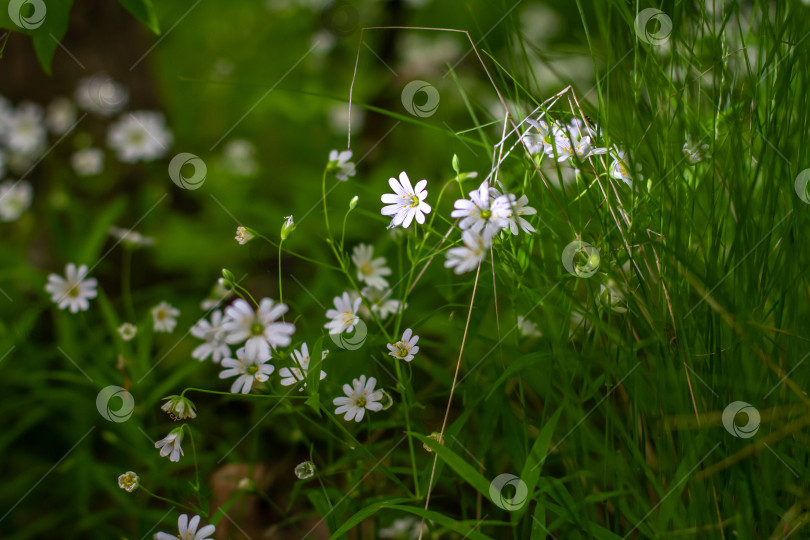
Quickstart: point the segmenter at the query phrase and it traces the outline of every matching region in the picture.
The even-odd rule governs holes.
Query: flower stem
[[[152,492],[146,488],[142,484],[137,487],[148,495],[154,498],[186,509],[196,514],[198,512],[197,510],[177,501],[160,496]],[[207,521],[207,516],[203,516]]]
[[[412,470],[414,481],[414,489],[417,500],[420,496],[418,475],[416,465],[416,461],[412,433],[409,416],[409,412],[410,406],[407,400],[407,393],[399,360],[394,359],[397,376],[399,383],[399,389],[402,400],[402,404],[404,411],[409,448]]]

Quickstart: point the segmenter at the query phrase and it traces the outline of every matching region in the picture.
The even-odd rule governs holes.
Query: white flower
[[[538,212],[533,207],[527,206],[528,202],[528,197],[524,195],[517,199],[514,194],[505,194],[503,199],[508,213],[506,217],[509,228],[513,235],[517,235],[521,228],[526,234],[531,234],[535,232],[534,227],[522,216],[527,215],[534,215]]]
[[[686,140],[683,146],[682,152],[686,154],[690,164],[696,164],[712,156],[706,151],[710,148],[708,144],[703,144],[699,141],[693,141],[689,135],[687,135]]]
[[[540,119],[541,117],[536,120],[527,119],[526,121],[531,127],[523,134],[522,138],[530,154],[538,154],[542,152],[548,153],[551,150],[557,136],[562,135],[562,132],[555,122],[548,123]]]
[[[71,156],[70,161],[73,168],[77,175],[82,176],[90,176],[98,174],[103,171],[104,161],[104,154],[102,150],[98,148],[86,148],[76,152]]]
[[[414,219],[420,224],[425,223],[425,214],[430,213],[431,207],[425,201],[428,194],[426,189],[427,179],[420,180],[413,188],[407,175],[404,171],[399,174],[399,179],[389,178],[389,185],[396,194],[383,194],[380,201],[389,206],[382,207],[381,215],[394,216],[388,228],[400,226],[407,229]]]
[[[383,539],[406,540],[418,540],[420,535],[428,532],[428,526],[419,519],[412,517],[405,517],[394,521],[389,527],[380,529],[379,533],[379,537]]]
[[[122,110],[127,105],[129,98],[129,93],[125,86],[103,73],[99,73],[79,81],[76,91],[76,98],[79,105],[84,110],[103,116],[110,116]]]
[[[107,145],[116,151],[119,160],[126,163],[133,163],[139,161],[150,161],[164,156],[172,142],[173,137],[166,127],[164,117],[161,113],[149,111],[136,111],[122,117],[114,124],[110,126],[107,136]]]
[[[139,478],[137,474],[131,471],[129,471],[118,476],[118,486],[122,489],[130,493],[136,489],[139,485]]]
[[[392,289],[381,289],[370,287],[365,287],[360,291],[363,298],[365,298],[370,306],[371,311],[381,319],[383,319],[399,311],[402,302],[397,300],[389,299],[392,293]]]
[[[169,435],[155,443],[155,448],[160,448],[160,456],[163,457],[169,456],[170,461],[174,462],[178,462],[180,458],[184,453],[181,444],[183,437],[183,433],[182,428],[176,428],[169,433]]]
[[[52,301],[57,304],[59,309],[69,308],[72,313],[89,310],[89,300],[97,296],[97,280],[93,278],[86,279],[89,268],[84,264],[77,268],[73,262],[66,265],[66,279],[53,273],[48,276],[48,282],[45,288],[46,292],[50,293]]]
[[[293,359],[295,360],[297,367],[289,368],[284,367],[280,369],[279,374],[282,378],[280,382],[283,386],[289,386],[303,381],[303,387],[306,387],[306,380],[310,362],[310,357],[307,344],[303,343],[300,350],[294,350],[292,353]],[[321,380],[326,377],[326,373],[321,370],[320,375]],[[326,358],[327,350],[322,355],[322,360]]]
[[[274,370],[274,365],[265,363],[272,358],[270,351],[258,348],[251,351],[244,347],[240,347],[236,353],[236,359],[230,358],[223,359],[221,364],[225,369],[218,374],[221,379],[237,376],[230,389],[231,393],[239,393],[248,394],[251,390],[254,382],[266,382]]]
[[[189,399],[179,395],[172,395],[165,398],[167,400],[161,407],[160,409],[173,416],[178,420],[189,418],[193,419],[197,417],[195,410],[195,406]]]
[[[67,132],[73,125],[76,120],[77,114],[76,107],[70,99],[64,97],[60,97],[53,100],[47,107],[46,112],[45,122],[48,128],[56,135],[61,135]]]
[[[108,230],[109,234],[124,244],[131,247],[152,246],[155,242],[154,238],[145,236],[138,232],[133,230],[111,226]]]
[[[345,413],[344,418],[347,421],[355,420],[357,422],[361,421],[367,409],[371,411],[378,411],[382,409],[382,405],[380,402],[383,396],[382,390],[373,390],[376,384],[376,380],[373,376],[366,381],[366,375],[361,375],[359,379],[353,379],[352,386],[344,383],[343,390],[347,397],[338,397],[333,399],[333,404],[337,406],[334,414],[339,415]]]
[[[413,334],[412,330],[408,327],[404,332],[401,340],[393,344],[387,344],[387,348],[389,349],[389,356],[409,362],[413,360],[414,356],[419,350],[419,346],[415,344],[419,341],[419,336]]]
[[[517,316],[517,327],[520,334],[525,337],[542,337],[542,333],[537,330],[537,325],[533,322],[526,318],[522,316]]]
[[[192,353],[192,357],[202,361],[211,356],[213,363],[219,363],[222,359],[230,356],[231,350],[225,342],[225,332],[223,328],[223,313],[219,310],[215,310],[211,315],[211,321],[204,319],[200,319],[190,330],[191,334],[200,339],[204,340],[204,343],[195,348]]]
[[[355,164],[349,160],[352,158],[352,151],[346,150],[339,152],[336,150],[332,150],[329,155],[329,160],[328,167],[333,170],[336,170],[336,179],[343,181],[348,181],[349,177],[356,175]]]
[[[600,290],[597,299],[599,304],[607,307],[617,313],[626,313],[627,311],[625,297],[623,293],[618,287],[615,281],[609,279],[606,284],[600,285]]]
[[[226,333],[225,342],[231,344],[237,344],[244,343],[250,357],[269,356],[271,348],[285,347],[291,344],[291,337],[295,330],[295,326],[291,323],[277,321],[282,315],[288,311],[288,305],[281,303],[275,303],[271,298],[263,298],[259,303],[259,307],[255,310],[243,299],[236,299],[225,311],[225,319],[222,326]]]
[[[447,253],[447,258],[444,265],[447,268],[452,268],[456,274],[461,274],[475,269],[479,263],[483,261],[489,248],[489,242],[482,236],[469,230],[462,233],[462,239],[465,246],[450,248]]]
[[[630,187],[633,185],[633,176],[630,172],[628,166],[627,155],[625,151],[615,147],[611,155],[614,160],[611,165],[610,172],[610,176],[615,179],[622,181]],[[640,165],[636,164],[637,173],[640,169]]]
[[[30,183],[24,180],[16,181],[7,180],[0,185],[0,222],[10,222],[15,221],[30,207],[33,197],[33,189]]]
[[[226,143],[223,149],[223,165],[225,169],[234,174],[241,176],[252,176],[257,172],[258,168],[255,158],[255,147],[251,141],[244,139],[235,139]]]
[[[294,469],[294,474],[300,479],[307,479],[313,477],[315,473],[315,465],[310,461],[305,461],[298,464]]]
[[[162,302],[152,309],[153,325],[154,332],[160,332],[171,333],[174,329],[177,323],[176,318],[180,315],[180,311],[163,300]]]
[[[119,326],[117,330],[123,341],[129,342],[134,338],[137,333],[137,327],[130,323],[126,322]]]
[[[254,234],[244,227],[240,225],[237,229],[235,238],[237,242],[241,245],[245,244],[254,238]]]
[[[573,130],[556,138],[554,148],[549,148],[546,153],[550,157],[554,157],[554,149],[556,149],[557,157],[557,161],[562,162],[575,156],[582,160],[594,155],[598,155],[607,153],[607,148],[593,148],[591,141],[591,135],[582,136]]]
[[[285,216],[285,220],[281,228],[280,233],[280,237],[281,241],[285,241],[288,237],[290,233],[294,231],[296,227],[292,214],[288,216]]]
[[[477,189],[469,192],[470,199],[459,199],[454,202],[454,209],[451,213],[451,217],[460,218],[459,227],[463,230],[469,230],[484,237],[489,242],[500,230],[508,225],[508,216],[511,210],[508,206],[508,199],[501,197],[497,190],[489,187],[488,183],[485,179]]]
[[[199,515],[195,515],[189,522],[188,514],[181,514],[178,519],[178,534],[175,535],[162,532],[158,532],[155,536],[155,540],[187,540],[212,540],[212,535],[216,529],[214,525],[207,525],[197,530],[201,519]]]
[[[353,248],[352,260],[358,268],[357,277],[359,281],[367,283],[370,286],[381,289],[388,288],[388,281],[383,277],[391,274],[391,269],[385,266],[387,260],[383,257],[373,259],[373,246],[369,246],[364,244],[359,244]]]
[[[28,102],[22,104],[15,110],[10,111],[9,116],[4,119],[4,142],[10,151],[25,154],[31,154],[38,153],[42,149],[47,137],[47,133],[44,124],[42,108],[36,104]]]
[[[344,332],[352,332],[359,319],[357,313],[362,302],[362,298],[351,299],[348,292],[344,292],[342,296],[334,298],[335,309],[328,309],[325,316],[331,320],[323,326],[328,329],[330,334],[340,334]]]

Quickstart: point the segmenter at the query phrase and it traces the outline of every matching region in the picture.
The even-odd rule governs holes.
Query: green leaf
[[[57,47],[67,31],[72,0],[48,0],[47,5],[44,1],[40,3],[34,2],[23,2],[19,0],[15,3],[5,2],[0,10],[0,27],[16,32],[24,33],[31,36],[37,57],[44,71],[49,75],[51,74],[51,66],[54,54]],[[9,12],[18,13],[12,8],[19,4],[23,10],[21,17],[12,20]],[[37,6],[40,6],[41,13],[36,11]]]
[[[481,493],[485,497],[489,498],[490,482],[485,478],[472,466],[450,449],[434,440],[418,433],[411,433],[414,436],[430,448],[464,480]]]
[[[406,502],[410,499],[402,498],[393,499],[378,503],[369,505],[364,508],[345,521],[341,527],[334,532],[330,538],[330,540],[338,538],[348,532],[354,527],[380,510],[395,504],[402,502]]]
[[[122,6],[128,10],[151,29],[155,34],[160,35],[160,30],[156,14],[151,0],[119,0]]]
[[[531,501],[532,495],[540,477],[541,470],[549,449],[551,439],[561,413],[563,408],[560,408],[551,416],[541,430],[530,451],[519,478],[527,485],[527,501]],[[527,504],[512,513],[511,520],[513,523],[517,523],[526,511],[529,505]]]

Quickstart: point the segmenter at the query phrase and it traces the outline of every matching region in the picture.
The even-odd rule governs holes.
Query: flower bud
[[[167,401],[161,407],[161,409],[172,416],[177,420],[189,418],[196,418],[195,405],[189,399],[179,395],[172,395],[165,398]]]
[[[296,226],[293,220],[293,216],[291,215],[285,217],[285,221],[282,226],[281,230],[280,235],[282,241],[286,240],[290,233],[294,230]]]
[[[241,245],[245,244],[254,238],[255,236],[251,230],[243,226],[239,226],[236,231],[236,235],[235,238],[237,242]]]
[[[452,167],[454,171],[458,174],[460,171],[459,161],[458,157],[455,153],[452,158]]]
[[[350,201],[349,205],[349,209],[350,211],[355,209],[359,201],[359,197],[358,196],[354,196]]]

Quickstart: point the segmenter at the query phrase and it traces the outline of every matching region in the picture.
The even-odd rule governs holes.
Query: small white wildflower
[[[77,175],[82,176],[89,176],[96,175],[102,172],[104,165],[104,154],[102,150],[98,148],[86,148],[76,152],[71,156],[70,161],[73,168]]]
[[[89,300],[94,298],[98,295],[96,278],[87,278],[88,268],[85,264],[77,267],[73,262],[66,265],[66,278],[53,273],[48,276],[48,282],[45,288],[46,292],[50,293],[53,302],[57,304],[59,309],[69,308],[72,313],[89,310]]]
[[[380,201],[389,206],[384,206],[381,211],[381,215],[394,216],[388,228],[401,226],[407,229],[414,218],[419,225],[425,223],[425,214],[431,213],[431,207],[425,201],[428,194],[426,189],[427,179],[420,180],[413,188],[407,175],[404,171],[399,174],[399,179],[389,178],[389,184],[395,194],[383,194]]]
[[[30,207],[33,197],[33,189],[30,183],[24,180],[16,181],[7,180],[0,185],[0,222],[10,222],[15,221]]]
[[[152,309],[153,325],[153,330],[156,332],[160,332],[171,333],[174,329],[177,323],[176,317],[180,316],[180,311],[166,302],[163,301]]]
[[[389,356],[409,362],[413,360],[415,354],[417,354],[419,350],[419,346],[415,344],[419,341],[419,336],[413,334],[412,330],[408,327],[404,332],[400,341],[393,344],[388,344],[387,347],[389,350]]]
[[[99,73],[78,81],[76,92],[76,99],[80,107],[85,110],[103,116],[110,116],[122,110],[127,104],[129,100],[129,92],[125,86],[103,73]]]
[[[255,158],[255,147],[251,141],[244,139],[235,139],[226,143],[223,149],[223,167],[230,172],[239,176],[253,176],[258,170],[258,165]]]
[[[141,247],[154,245],[155,241],[154,238],[145,236],[138,232],[133,230],[113,226],[108,229],[110,235],[129,247]]]
[[[332,150],[329,155],[329,161],[328,166],[330,170],[336,170],[336,179],[343,181],[348,181],[349,177],[356,175],[355,164],[350,161],[352,155],[352,151],[346,150],[339,152],[336,150]]]
[[[295,326],[291,323],[278,321],[288,310],[288,305],[281,303],[277,303],[269,298],[263,298],[259,303],[259,307],[255,310],[244,299],[236,299],[225,311],[225,317],[222,327],[226,333],[225,342],[229,344],[239,344],[244,343],[250,357],[269,356],[271,348],[284,347],[290,345],[292,336],[295,331]]]
[[[259,348],[248,351],[246,347],[240,347],[236,353],[236,358],[226,358],[220,363],[225,369],[219,373],[219,378],[223,379],[237,376],[236,380],[232,384],[230,389],[231,393],[239,393],[246,394],[250,393],[254,383],[266,382],[274,370],[274,365],[266,363],[272,358],[270,351]]]
[[[109,147],[115,150],[119,160],[125,163],[133,163],[139,161],[151,161],[166,155],[173,139],[171,132],[166,128],[164,116],[160,112],[146,111],[136,111],[125,115],[109,127],[107,137],[107,143]]]
[[[690,164],[696,164],[712,156],[708,153],[709,145],[707,144],[703,144],[699,141],[693,141],[691,137],[688,134],[682,149],[684,155],[685,153]]]
[[[176,420],[186,419],[189,418],[193,419],[197,417],[195,410],[196,408],[194,404],[189,399],[179,395],[172,395],[165,398],[167,401],[161,406],[161,410],[175,417]]]
[[[353,379],[352,386],[344,383],[343,390],[347,397],[340,397],[334,398],[333,403],[337,407],[335,411],[336,415],[344,414],[344,420],[349,421],[354,420],[359,423],[364,416],[366,409],[370,411],[378,411],[382,409],[382,405],[380,402],[383,396],[380,390],[375,390],[376,380],[373,376],[367,380],[365,375],[361,375],[359,379]]]
[[[298,479],[307,479],[313,477],[315,473],[315,468],[314,464],[310,461],[305,461],[300,463],[295,467],[294,472]]]
[[[188,514],[182,514],[178,519],[178,534],[175,535],[162,532],[156,533],[155,540],[187,540],[213,540],[212,536],[216,529],[216,526],[210,524],[198,529],[201,519],[199,515],[195,515],[189,522]]]
[[[618,287],[615,281],[609,279],[606,284],[600,285],[600,290],[597,299],[599,304],[607,307],[617,313],[626,313],[627,311],[626,302],[624,294]]]
[[[280,369],[279,374],[282,378],[280,382],[282,386],[290,386],[299,382],[303,383],[302,387],[306,387],[306,380],[309,368],[311,358],[309,353],[307,344],[303,343],[300,350],[293,350],[292,355],[295,362],[296,366],[291,368],[284,367]],[[327,374],[321,369],[320,374],[320,380],[325,378]],[[324,351],[321,359],[325,358],[328,351]]]
[[[351,333],[359,320],[357,313],[361,305],[362,299],[358,297],[352,300],[348,292],[344,292],[341,297],[334,297],[334,304],[335,308],[327,310],[326,317],[331,320],[323,326],[328,329],[330,334],[340,334],[344,332]]]
[[[464,231],[462,238],[465,246],[450,248],[447,252],[447,258],[444,265],[447,268],[453,268],[454,273],[461,274],[475,269],[484,259],[490,246],[488,241],[482,236],[471,231]]]
[[[522,316],[517,316],[517,327],[519,332],[521,336],[537,338],[542,337],[542,333],[537,329],[537,324],[526,318]]]
[[[242,226],[237,227],[235,239],[241,246],[247,243],[255,237],[253,233],[249,230]]]
[[[500,230],[508,225],[508,216],[511,211],[508,205],[508,199],[501,197],[499,192],[495,189],[490,187],[486,179],[477,189],[469,192],[470,199],[459,199],[455,201],[451,217],[460,218],[459,227],[464,231],[469,230],[482,236],[489,242]]]
[[[118,487],[130,493],[136,489],[139,485],[139,478],[137,474],[132,471],[128,471],[118,477]]]
[[[394,521],[389,527],[384,528],[379,530],[379,537],[382,539],[405,540],[416,540],[424,534],[428,532],[428,526],[419,519],[412,517],[405,517]]]
[[[373,259],[373,246],[369,246],[365,244],[359,244],[353,248],[352,260],[358,269],[357,274],[358,280],[378,289],[384,289],[388,287],[388,281],[382,276],[387,276],[391,274],[391,269],[385,266],[387,260],[383,257]]]
[[[67,132],[73,125],[76,121],[77,115],[76,107],[70,99],[64,97],[60,97],[53,100],[48,106],[46,110],[45,122],[48,128],[56,135],[61,135]]]
[[[382,289],[371,287],[365,287],[360,291],[362,296],[368,303],[372,312],[377,315],[380,319],[384,319],[390,315],[396,313],[400,310],[401,302],[390,298],[393,291],[390,289]],[[362,305],[361,310],[366,309]]]
[[[10,111],[9,116],[4,121],[3,139],[7,147],[11,152],[26,155],[37,154],[42,150],[47,139],[47,134],[43,118],[43,112],[41,106],[28,102],[24,102],[15,110]]]
[[[119,326],[117,330],[119,334],[123,341],[127,342],[132,340],[135,336],[137,332],[137,327],[131,323],[126,322]]]
[[[205,342],[195,348],[191,356],[202,362],[210,356],[214,363],[219,363],[222,359],[230,356],[231,350],[225,342],[225,331],[223,327],[223,315],[220,310],[216,310],[211,313],[211,320],[201,319],[190,329],[190,333]]]
[[[160,448],[160,456],[163,457],[169,456],[170,461],[174,462],[178,462],[180,458],[184,453],[181,444],[183,437],[182,427],[173,430],[164,438],[155,443],[155,448]]]

